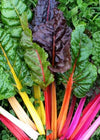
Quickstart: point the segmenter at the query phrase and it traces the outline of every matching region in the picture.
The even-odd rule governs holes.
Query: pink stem
[[[98,127],[100,124],[100,115],[91,126],[92,127],[88,127],[90,128],[79,138],[82,140],[88,140],[92,135]]]
[[[77,136],[74,137],[74,139],[80,140],[80,138],[85,132],[91,124],[99,110],[100,110],[100,102],[93,111],[91,115],[89,117],[86,122],[83,126],[83,128],[82,126],[77,135]]]
[[[93,104],[100,96],[100,94],[99,94],[97,95],[96,95],[94,99],[90,101],[86,107],[84,109],[82,113],[84,115]]]
[[[88,108],[88,110],[87,109],[84,111],[84,114],[82,114],[82,117],[80,119],[78,124],[77,127],[76,127],[75,132],[74,131],[71,137],[71,139],[74,138],[78,133],[80,129],[83,127],[84,124],[86,124],[86,120],[90,117],[91,114],[96,107],[97,105],[100,102],[100,96],[96,97],[96,100],[94,99],[95,101],[92,102],[93,104],[91,106],[89,106],[90,108]],[[89,104],[90,105],[90,103]],[[86,110],[87,110],[87,111]]]
[[[76,97],[74,96],[73,95],[71,105],[68,113],[68,117],[67,118],[64,126],[61,133],[63,134],[61,135],[65,135],[65,133],[66,133],[71,121],[74,110],[76,101]]]
[[[62,135],[61,140],[66,139],[64,138],[68,139],[71,135],[75,129],[79,121],[83,107],[86,99],[86,97],[85,97],[81,99],[77,109],[74,116],[70,126],[68,129],[67,133],[63,136]]]
[[[3,124],[7,127],[18,140],[30,140],[30,138],[18,127],[14,124],[8,119],[2,115],[0,113],[0,119]]]

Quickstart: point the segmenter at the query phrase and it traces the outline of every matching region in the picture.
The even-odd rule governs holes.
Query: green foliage
[[[0,131],[1,129],[0,134],[0,140],[17,140],[7,128],[5,125],[0,122]],[[3,129],[3,130],[2,131],[2,129]]]
[[[44,135],[40,135],[37,140],[46,140],[46,137]]]
[[[70,70],[65,74],[68,81],[68,78],[70,74],[72,71],[72,69],[75,63],[76,63],[76,65],[73,78],[74,78],[73,91],[73,92],[76,96],[80,98],[86,96],[86,94],[92,86],[97,77],[97,70],[95,66],[94,64],[93,66],[93,64],[89,62],[89,57],[92,53],[92,49],[93,45],[91,39],[89,39],[89,37],[85,34],[84,33],[85,28],[84,27],[83,25],[78,25],[80,26],[77,26],[75,30],[72,32],[71,45],[71,52],[72,62],[72,66],[71,70]]]
[[[12,82],[9,77],[10,77],[8,73],[5,72],[3,68],[0,68],[0,90],[1,88],[0,93],[0,100],[8,98],[14,96],[16,93],[14,89],[14,85],[13,87]]]
[[[22,31],[22,27],[20,25],[20,16],[21,16],[23,12],[27,12],[27,16],[29,20],[32,18],[32,13],[30,9],[29,11],[29,9],[25,3],[21,0],[2,0],[1,3],[1,15],[2,23],[6,25],[5,29],[8,30],[8,34],[9,33],[14,37],[20,37]]]
[[[32,33],[30,29],[28,27],[27,16],[26,18],[25,12],[21,18],[21,21],[23,29],[24,30],[22,34],[21,43],[22,46],[25,50],[24,58],[26,63],[29,67],[31,70],[32,78],[35,83],[40,85],[41,88],[44,89],[51,83],[52,83],[54,79],[53,80],[53,76],[50,72],[48,68],[49,65],[50,67],[50,63],[47,61],[48,55],[44,50],[44,49],[40,47],[35,43],[32,42]]]
[[[100,30],[100,9],[99,4],[100,6],[99,0],[83,0],[85,1],[81,0],[59,0],[59,1],[61,4],[60,3],[59,8],[63,11],[64,15],[67,20],[67,22],[69,25],[70,26],[76,27],[78,24],[82,24],[86,25],[86,29],[87,29],[92,32],[94,32],[98,30],[99,28]]]
[[[100,127],[98,127],[96,131],[94,133],[90,139],[91,140],[100,140]]]
[[[93,52],[92,53],[93,57],[92,58],[94,63],[97,67],[98,68],[98,72],[100,75],[100,31],[98,31],[94,33],[93,36],[93,46],[94,44],[93,48]]]
[[[0,44],[1,42],[0,47],[0,65],[1,69],[0,74],[0,100],[10,97],[15,95],[15,90],[14,85],[15,87],[15,82],[10,69],[6,58],[4,54],[5,51],[6,56],[7,54],[8,59],[14,70],[18,78],[22,84],[22,85],[26,87],[27,86],[32,86],[33,83],[31,78],[30,75],[30,74],[26,65],[20,58],[17,53],[17,44],[18,46],[17,42],[16,42],[11,38],[10,34],[7,34],[5,30],[1,29],[0,30]],[[4,50],[4,52],[2,51]]]

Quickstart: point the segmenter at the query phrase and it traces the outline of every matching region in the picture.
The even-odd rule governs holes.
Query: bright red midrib
[[[47,22],[49,18],[49,14],[50,6],[50,0],[49,0],[48,4],[47,15]]]
[[[45,76],[42,64],[38,51],[36,50],[37,55],[40,63],[40,67],[42,72],[43,80],[44,83],[45,81]]]
[[[53,36],[53,45],[52,58],[52,66],[54,66],[55,58],[55,45],[56,47],[55,42],[55,36]]]

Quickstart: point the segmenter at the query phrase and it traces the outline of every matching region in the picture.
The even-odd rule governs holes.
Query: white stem
[[[98,127],[100,124],[100,115],[95,121],[89,128],[82,136],[82,137],[79,138],[82,140],[88,140],[94,132]]]
[[[32,127],[27,124],[26,124],[23,122],[19,120],[15,117],[12,115],[7,111],[0,106],[0,114],[1,114],[7,118],[12,122],[26,133],[31,139],[36,140],[37,140],[37,139],[39,135],[39,133],[35,131]]]

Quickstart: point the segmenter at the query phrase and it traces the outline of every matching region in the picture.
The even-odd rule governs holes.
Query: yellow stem
[[[23,100],[23,101],[25,104],[31,116],[35,123],[38,130],[40,134],[41,136],[41,134],[45,134],[44,128],[41,120],[36,110],[35,109],[35,108],[29,99],[29,98],[26,92],[21,92],[22,87],[21,83],[18,78],[13,68],[10,63],[6,54],[1,44],[0,43],[0,47],[6,59],[9,66],[11,72],[15,81],[16,85],[17,88],[20,95]]]
[[[38,102],[39,105],[36,109],[42,121],[43,125],[45,125],[46,124],[45,111],[43,103],[40,99],[41,97],[41,93],[40,86],[35,85],[33,86],[34,92],[34,97],[36,100],[35,99],[35,104],[37,104]]]

